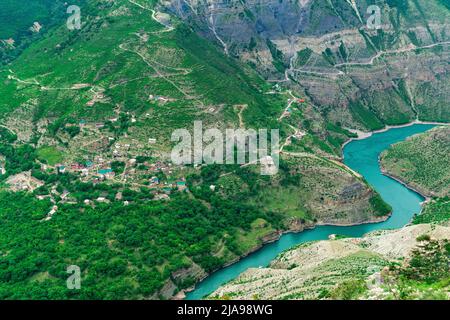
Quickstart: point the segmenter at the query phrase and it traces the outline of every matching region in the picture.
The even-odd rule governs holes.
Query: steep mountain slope
[[[173,0],[162,3],[164,7],[190,23],[198,30],[223,47],[225,52],[238,57],[251,65],[268,79],[293,89],[296,93],[306,96],[324,118],[334,123],[339,122],[345,126],[372,129],[382,128],[384,124],[405,123],[414,119],[448,121],[450,114],[448,103],[449,77],[450,14],[448,0],[425,0],[343,1],[339,0],[295,1],[284,0],[246,1],[187,1]],[[377,29],[369,29],[366,25],[372,13],[367,7],[374,4],[380,7],[381,26]],[[324,131],[315,127],[316,132]]]
[[[42,35],[53,27],[58,23],[62,23],[65,16],[65,12],[64,1],[58,0],[36,0],[31,2],[24,0],[5,0],[0,3],[0,64],[5,64],[19,55],[21,51],[29,45],[33,41],[39,39]],[[83,3],[85,0],[80,0],[75,2],[78,4]]]
[[[185,127],[200,113],[206,123],[210,117],[214,122],[231,121],[223,118],[223,114],[235,114],[233,104],[248,104],[252,107],[264,108],[275,117],[277,108],[281,111],[280,102],[260,94],[256,86],[263,85],[262,81],[232,61],[225,58],[206,42],[182,26],[169,32],[159,23],[151,18],[151,12],[127,1],[106,2],[93,0],[83,9],[84,17],[83,30],[70,32],[64,25],[55,29],[42,40],[32,46],[2,73],[3,82],[2,117],[6,117],[9,110],[17,111],[20,106],[28,106],[27,112],[34,114],[33,124],[44,118],[59,121],[62,125],[71,117],[93,120],[112,118],[121,112],[129,112],[146,122],[145,113],[154,113],[158,100],[149,96],[166,98],[164,105],[159,107],[158,119],[151,119],[161,126],[171,120],[170,128]],[[152,129],[152,124],[145,124],[152,131],[162,132],[162,128]]]
[[[435,128],[429,132],[409,138],[407,141],[396,144],[382,154],[380,159],[384,170],[393,176],[407,183],[426,195],[439,197],[450,196],[450,129],[449,127]]]

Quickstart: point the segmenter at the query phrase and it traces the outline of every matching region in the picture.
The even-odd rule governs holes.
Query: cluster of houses
[[[115,174],[111,168],[106,165],[96,165],[94,169],[94,162],[90,161],[86,161],[85,163],[74,163],[68,166],[62,164],[58,164],[54,167],[56,167],[58,173],[63,173],[67,172],[78,173],[84,176],[93,176],[93,182],[97,182],[101,180],[110,179],[114,178]]]
[[[150,180],[153,181],[151,187],[150,185],[150,190],[157,191],[155,192],[154,193],[154,200],[169,200],[171,192],[175,189],[181,192],[187,191],[186,181],[183,179],[174,183],[158,183],[154,178],[156,177],[154,177]]]
[[[129,150],[131,146],[130,144],[122,144],[116,143],[113,150],[113,157],[116,157],[114,158],[125,156]]]
[[[150,180],[149,188],[154,190],[157,189],[161,190],[166,193],[170,193],[173,189],[177,189],[179,191],[186,191],[187,189],[186,182],[185,178],[183,178],[178,181],[174,183],[163,182],[163,184],[157,177],[153,176]]]
[[[93,161],[87,161],[83,163],[74,163],[69,165],[59,164],[55,166],[58,173],[63,173],[68,172],[77,173],[84,177],[91,178],[92,182],[97,183],[106,180],[112,180],[116,175],[109,162],[100,157],[96,157]],[[138,169],[136,169],[136,159],[128,159],[128,168],[126,168],[123,175],[124,181],[132,176],[134,176],[138,178],[147,174],[162,172],[169,175],[172,174],[171,163],[168,164],[161,161],[157,161],[153,163],[146,161],[142,164],[147,168],[138,173]],[[175,189],[179,191],[183,191],[187,190],[186,184],[186,180],[183,178],[175,182],[162,182],[157,176],[152,176],[148,181],[148,185],[151,191],[162,192],[162,193],[168,195]]]
[[[167,164],[161,161],[157,161],[154,163],[150,163],[147,161],[145,161],[144,164],[148,169],[151,172],[156,172],[161,171],[165,173],[171,174],[172,172],[171,163]]]
[[[105,102],[109,101],[108,97],[106,97],[104,93],[105,89],[101,88],[97,88],[98,91],[91,91],[93,92],[93,96],[91,100],[86,103],[86,106],[92,107],[95,103],[100,102]]]

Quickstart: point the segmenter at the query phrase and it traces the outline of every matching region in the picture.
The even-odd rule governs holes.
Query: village
[[[91,122],[81,119],[77,124],[66,124],[65,128],[76,128],[78,132],[82,132],[89,145],[89,155],[81,158],[65,154],[62,161],[50,165],[47,161],[35,160],[40,167],[40,171],[49,175],[61,175],[68,174],[76,176],[80,182],[96,185],[102,183],[124,187],[118,189],[128,189],[142,191],[149,194],[149,199],[158,200],[170,200],[171,192],[187,192],[186,179],[180,173],[179,167],[175,167],[168,161],[164,161],[157,157],[150,156],[148,150],[144,151],[143,143],[138,144],[134,149],[132,145],[134,138],[130,143],[118,142],[104,128],[106,123],[100,122]],[[32,175],[31,171],[24,171],[7,177],[5,181],[7,188],[14,192],[19,192],[23,191],[32,192],[46,184]],[[66,190],[57,190],[57,182],[48,194],[36,196],[41,200],[48,198],[54,203],[77,203]],[[93,205],[97,203],[107,203],[111,201],[105,196],[100,196],[92,199],[87,198],[82,201],[86,205]],[[0,156],[0,175],[6,175],[7,171],[6,159]],[[123,205],[129,205],[130,201],[122,199],[121,192],[117,192],[114,201],[123,201]],[[157,142],[155,138],[146,138],[149,145],[153,145]],[[136,118],[132,115],[127,115],[130,122],[135,124]],[[110,123],[119,122],[118,117],[106,120]],[[52,210],[48,217],[52,216],[57,209],[56,205]]]
[[[149,137],[146,131],[140,139],[128,138],[128,126],[133,127],[150,117],[150,113],[144,113],[139,117],[129,112],[122,112],[120,105],[114,110],[115,115],[101,121],[86,120],[82,118],[72,120],[64,124],[58,136],[59,140],[68,145],[69,149],[59,150],[64,154],[59,162],[37,161],[42,172],[52,175],[61,175],[68,174],[76,176],[80,182],[96,185],[102,183],[109,185],[121,186],[113,200],[103,195],[93,198],[87,198],[82,200],[83,205],[95,205],[95,203],[108,203],[112,201],[122,201],[124,205],[129,205],[130,201],[123,198],[121,189],[129,189],[139,191],[150,195],[149,199],[158,200],[169,200],[173,192],[188,192],[185,176],[187,172],[159,155],[153,154],[153,146],[157,144],[157,138]],[[25,191],[32,192],[46,184],[32,175],[31,171],[26,171],[7,177],[6,184],[10,190],[16,192]],[[67,190],[58,190],[58,183],[52,185],[49,194],[38,194],[37,198],[42,200],[49,197],[55,206],[49,214],[49,219],[56,212],[58,203],[70,203],[75,204],[81,201],[73,198]],[[278,120],[290,117],[296,106],[305,103],[304,99],[295,97],[292,93],[288,92],[290,96],[287,101],[287,105]],[[102,88],[91,88],[94,98],[86,104],[91,106],[100,101],[107,99]],[[155,95],[149,95],[148,100],[156,103],[163,104],[174,99]],[[294,134],[288,137],[282,148],[290,144],[292,138],[301,139],[304,133],[296,129]],[[0,175],[6,175],[5,158],[0,158]],[[281,88],[276,84],[270,94],[281,93]],[[54,137],[46,140],[45,145],[51,145]],[[127,129],[118,133],[117,130],[121,130],[125,122]],[[88,84],[77,84],[85,88]],[[214,192],[215,186],[210,187]]]
[[[186,180],[184,177],[176,179],[174,175],[174,171],[171,163],[167,163],[160,161],[151,162],[150,160],[143,160],[139,161],[135,158],[127,158],[122,155],[113,159],[106,159],[100,156],[96,156],[92,161],[87,161],[83,163],[59,164],[54,166],[55,173],[61,174],[70,173],[78,175],[81,181],[96,184],[103,182],[114,184],[117,183],[136,188],[145,188],[154,195],[154,200],[170,199],[170,193],[176,190],[181,191],[187,191]],[[119,168],[118,172],[114,171],[114,164]],[[97,199],[101,202],[105,199]]]

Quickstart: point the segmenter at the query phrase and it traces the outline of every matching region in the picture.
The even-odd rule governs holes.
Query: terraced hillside
[[[403,142],[394,145],[381,155],[381,164],[385,171],[410,185],[424,194],[430,196],[439,197],[450,196],[450,127],[443,127],[434,129],[427,133],[414,136]]]

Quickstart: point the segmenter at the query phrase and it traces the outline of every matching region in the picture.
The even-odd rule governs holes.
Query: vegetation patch
[[[57,149],[56,147],[52,146],[46,146],[39,148],[36,150],[38,159],[52,166],[56,164],[61,162],[63,160],[63,156],[62,152]]]

